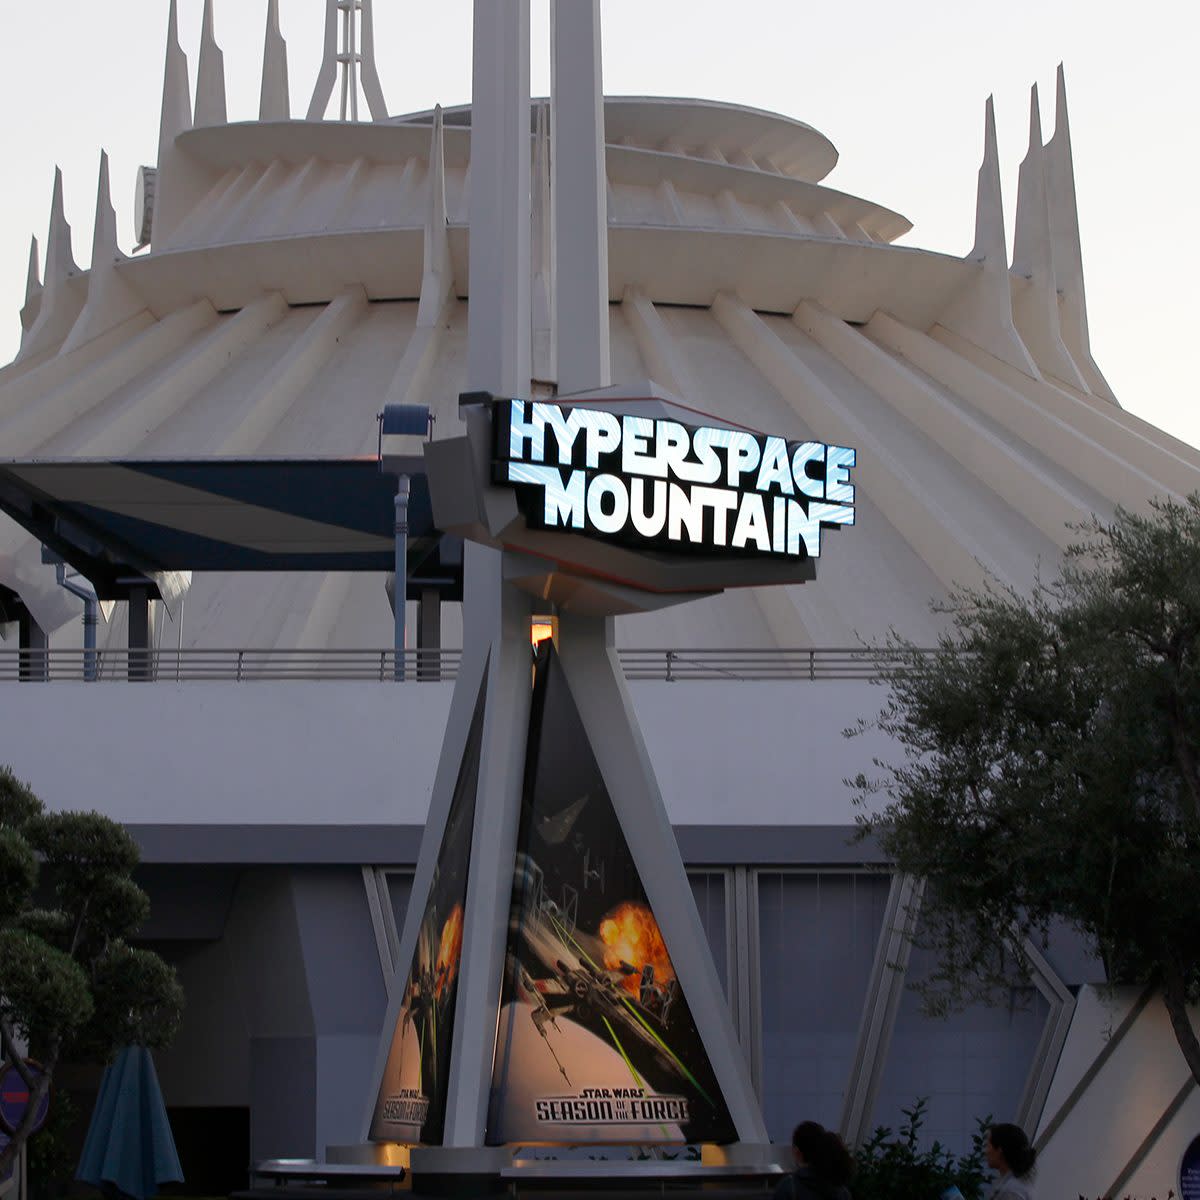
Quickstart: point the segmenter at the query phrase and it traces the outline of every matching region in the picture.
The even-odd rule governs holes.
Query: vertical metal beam
[[[868,1130],[889,1051],[911,952],[912,940],[926,883],[909,875],[897,874],[893,876],[864,1006],[854,1063],[847,1085],[841,1121],[841,1135],[848,1145],[857,1145]]]
[[[731,962],[735,983],[737,1032],[749,1066],[753,1086],[761,1104],[762,1086],[760,953],[758,932],[757,873],[746,866],[736,866],[732,872],[732,893],[730,898],[734,935],[734,955]]]
[[[396,680],[404,680],[405,674],[407,591],[408,509],[411,485],[410,478],[401,474],[397,481],[397,491],[394,502],[394,610],[394,643],[395,657],[394,676]]]
[[[386,991],[390,994],[395,981],[397,966],[398,947],[395,934],[389,923],[390,904],[385,873],[381,868],[362,865],[361,870],[374,937]]]
[[[486,684],[487,692],[467,894],[444,1137],[446,1147],[481,1147],[484,1141],[511,904],[531,695],[530,646],[531,597],[499,579],[501,556],[487,551],[491,559],[481,566],[496,565],[490,613],[475,611],[471,617],[496,622]],[[468,554],[468,570],[475,566],[475,555]]]
[[[1030,976],[1036,988],[1049,1004],[1049,1011],[1026,1083],[1016,1121],[1025,1130],[1036,1131],[1040,1123],[1060,1056],[1067,1037],[1076,1006],[1075,998],[1048,961],[1030,940],[1024,942],[1024,952],[1030,964]]]
[[[554,0],[551,11],[553,48],[551,122],[552,144],[551,229],[558,352],[559,394],[605,387],[611,383],[609,328],[608,226],[604,110],[601,61],[600,0]]]

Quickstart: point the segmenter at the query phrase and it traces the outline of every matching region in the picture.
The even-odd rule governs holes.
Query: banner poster
[[[369,1132],[371,1140],[437,1145],[442,1139],[458,976],[462,945],[464,911],[480,761],[487,676],[485,671],[462,759],[411,967],[404,985],[403,997]]]
[[[487,1143],[620,1144],[725,1142],[737,1135],[627,844],[552,644],[543,642],[536,670],[516,870],[488,1122]]]

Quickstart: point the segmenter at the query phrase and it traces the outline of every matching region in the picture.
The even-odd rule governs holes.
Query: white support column
[[[551,125],[552,147],[552,254],[556,321],[559,394],[606,387],[611,383],[609,332],[608,218],[599,0],[554,0],[551,11],[553,47]]]
[[[515,396],[527,395],[530,384],[530,210],[531,136],[530,97],[529,0],[475,0],[473,89],[469,212],[470,234],[468,388]]]
[[[401,948],[401,970],[411,960],[444,826],[479,680],[486,674],[480,772],[475,799],[470,872],[468,878],[442,1146],[413,1150],[413,1170],[473,1172],[498,1166],[508,1153],[483,1147],[514,870],[531,687],[528,596],[504,581],[502,554],[468,542],[465,552],[464,657],[453,701],[451,722],[443,747],[430,817]],[[528,395],[531,377],[529,0],[475,0],[471,163],[468,388],[503,395]],[[392,1012],[385,1027],[377,1078],[381,1078],[397,1013]]]
[[[513,878],[530,698],[528,597],[504,582],[502,554],[468,542],[465,553],[466,586],[471,590],[464,607],[464,642],[488,629],[491,644],[481,758],[483,764],[478,782],[443,1141],[445,1148],[483,1148]],[[471,154],[468,388],[512,396],[528,395],[531,375],[531,217],[530,0],[475,0]]]

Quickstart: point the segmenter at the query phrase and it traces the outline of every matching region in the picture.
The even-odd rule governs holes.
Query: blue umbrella
[[[102,1188],[107,1184],[138,1200],[147,1200],[158,1193],[160,1184],[184,1180],[151,1054],[145,1047],[129,1046],[120,1051],[116,1060],[105,1070],[76,1176],[77,1180]]]

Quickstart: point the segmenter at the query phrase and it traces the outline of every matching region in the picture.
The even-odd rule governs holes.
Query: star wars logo
[[[586,1088],[574,1096],[556,1096],[537,1099],[534,1105],[536,1118],[540,1123],[594,1125],[638,1125],[652,1123],[686,1124],[689,1119],[688,1102],[685,1098],[676,1096],[647,1095],[641,1088]]]
[[[530,527],[577,532],[621,542],[678,550],[685,547],[748,556],[815,558],[821,553],[821,528],[855,523],[855,490],[848,477],[857,460],[855,449],[810,441],[792,441],[742,430],[686,426],[678,422],[533,401],[507,400],[497,403],[494,424],[494,481],[514,486],[524,515]]]
[[[429,1101],[419,1092],[414,1089],[404,1089],[385,1098],[383,1106],[383,1121],[396,1124],[420,1126],[424,1123],[429,1107]]]

